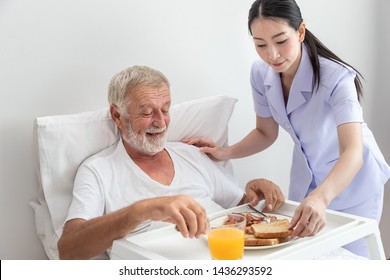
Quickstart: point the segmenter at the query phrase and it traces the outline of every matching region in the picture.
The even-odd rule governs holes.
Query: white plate
[[[288,240],[278,244],[273,245],[261,246],[245,246],[244,249],[247,250],[259,250],[275,248],[287,245],[297,239],[295,238],[293,239],[288,239]],[[223,215],[223,216],[214,218],[210,222],[210,227],[218,225],[221,225],[224,221],[224,216],[225,216],[227,215]],[[265,213],[269,216],[275,216],[278,220],[282,219],[286,219],[291,220],[291,217],[285,215],[273,213]],[[259,217],[261,217],[261,215],[257,213],[250,210],[241,213],[244,213],[249,212],[253,215]],[[204,237],[207,242],[207,236],[205,235]]]

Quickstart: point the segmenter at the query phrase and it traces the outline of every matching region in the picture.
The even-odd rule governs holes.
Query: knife
[[[250,204],[248,203],[247,205],[250,209],[263,216],[264,217],[264,221],[267,223],[270,223],[270,219],[269,216],[268,216],[262,212],[258,210]]]

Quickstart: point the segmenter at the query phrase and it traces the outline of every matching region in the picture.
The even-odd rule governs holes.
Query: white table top
[[[373,220],[329,210],[327,210],[327,224],[325,228],[314,237],[301,238],[285,244],[268,249],[264,249],[260,247],[256,249],[246,249],[244,255],[243,259],[265,259],[269,260],[276,259],[313,259],[353,241],[364,237],[368,242],[372,259],[385,259],[385,255],[380,237],[378,226],[375,220]],[[183,238],[173,225],[166,227],[134,235],[124,239],[114,241],[111,253],[111,259],[164,259],[187,260],[201,260],[210,259],[209,250],[206,238],[192,239]],[[292,216],[298,204],[292,201],[288,201],[274,213],[288,216]],[[239,206],[218,213],[213,216],[228,212],[248,212],[247,206]]]

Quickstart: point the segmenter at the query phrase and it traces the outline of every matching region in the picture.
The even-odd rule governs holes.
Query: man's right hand
[[[155,197],[157,198],[148,199],[137,202],[136,204],[144,209],[141,214],[144,220],[160,221],[172,223],[176,225],[178,229],[184,237],[197,238],[206,233],[208,228],[208,221],[206,211],[200,204],[190,197],[185,195],[177,195],[177,196]]]

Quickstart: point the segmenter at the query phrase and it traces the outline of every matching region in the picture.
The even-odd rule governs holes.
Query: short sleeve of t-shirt
[[[180,166],[174,167],[182,169],[185,168],[187,170],[181,170],[182,173],[193,178],[191,181],[195,184],[205,185],[200,187],[204,188],[204,192],[209,194],[213,201],[224,208],[229,208],[237,206],[244,193],[237,181],[227,169],[211,160],[208,156],[203,153],[197,148],[181,143],[169,143],[170,147],[175,149],[170,149],[171,154],[176,156],[176,162],[181,162]],[[185,166],[191,166],[191,168],[186,168]]]
[[[210,175],[213,181],[214,189],[215,202],[225,208],[229,208],[237,206],[243,196],[244,192],[239,186],[236,180],[225,168],[214,163],[208,158],[206,160],[209,164]]]
[[[69,209],[67,220],[70,220],[76,218],[80,218],[88,220],[93,218],[104,214],[104,196],[103,192],[100,188],[101,184],[99,184],[99,178],[95,172],[85,165],[81,165],[79,169],[76,176],[74,184],[73,197],[71,205]]]

